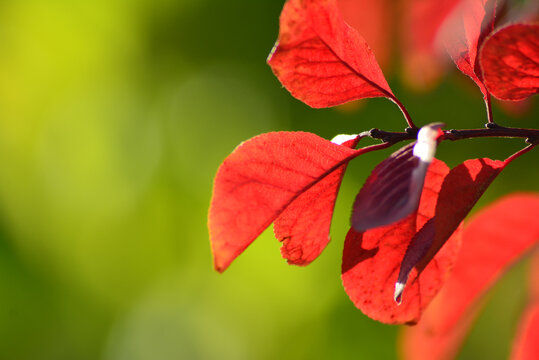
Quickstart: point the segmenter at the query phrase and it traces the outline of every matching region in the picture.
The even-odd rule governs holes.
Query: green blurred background
[[[119,0],[115,1],[7,0],[0,1],[0,322],[0,359],[99,359],[110,360],[221,359],[390,359],[397,356],[396,343],[398,328],[372,322],[353,306],[340,286],[340,260],[351,204],[367,173],[395,148],[354,161],[342,186],[332,230],[333,241],[319,259],[307,268],[289,267],[280,257],[279,244],[267,230],[222,276],[213,271],[206,224],[213,177],[221,161],[240,142],[262,132],[284,130],[312,131],[328,139],[339,133],[354,133],[375,127],[397,131],[405,127],[398,108],[386,100],[373,99],[354,108],[314,110],[293,99],[272,74],[265,61],[278,33],[278,17],[284,1],[270,0]],[[451,127],[480,127],[486,121],[481,96],[472,83],[454,71],[431,93],[414,93],[402,85],[396,67],[389,79],[392,87],[419,125],[441,120]],[[525,264],[514,268],[492,294],[491,299],[462,352],[461,358],[505,359],[519,312],[525,301]],[[514,162],[487,191],[478,208],[499,196],[516,190],[538,190],[537,150]],[[468,157],[487,156],[504,159],[523,143],[497,139],[442,144],[438,156],[453,166]],[[536,127],[539,107],[515,119],[495,106],[496,121],[504,125]]]

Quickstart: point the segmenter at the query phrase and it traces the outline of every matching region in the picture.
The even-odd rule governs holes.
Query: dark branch
[[[525,138],[527,143],[532,144],[537,144],[539,141],[539,130],[533,129],[515,128],[503,127],[493,123],[487,123],[484,129],[445,130],[441,140],[449,140],[453,141],[472,138],[493,137],[516,138]],[[389,132],[377,129],[372,129],[365,134],[375,139],[379,139],[386,143],[390,143],[393,144],[401,141],[410,140],[414,140],[417,136],[418,128],[408,128],[403,132]]]

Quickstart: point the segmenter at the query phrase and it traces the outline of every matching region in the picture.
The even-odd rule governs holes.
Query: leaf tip
[[[213,263],[214,270],[218,272],[219,273],[223,273],[230,265],[234,258],[230,258],[226,251],[223,251],[223,249],[219,249],[217,248],[215,243],[211,242],[212,249]]]
[[[228,267],[228,265],[221,262],[216,258],[214,258],[214,269],[219,273],[223,273]]]

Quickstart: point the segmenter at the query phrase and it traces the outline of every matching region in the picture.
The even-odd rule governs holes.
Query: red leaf
[[[451,170],[443,183],[436,206],[436,216],[425,225],[413,238],[402,261],[397,283],[395,287],[395,299],[399,300],[405,286],[410,273],[414,267],[420,272],[425,265],[429,263],[451,235],[458,227],[490,184],[509,162],[495,161],[484,159],[468,160]]]
[[[413,156],[414,142],[399,149],[378,165],[372,172],[356,197],[351,218],[351,223],[354,230],[360,232],[377,227],[391,224],[402,219],[417,209],[423,185],[423,178],[413,184],[414,173],[420,163],[419,158]],[[429,164],[423,164],[425,173]],[[415,189],[411,191],[412,184]]]
[[[488,97],[488,91],[484,85],[477,57],[478,50],[482,44],[485,38],[493,29],[495,17],[495,5],[496,1],[490,0],[463,0],[454,13],[444,26],[443,35],[444,42],[449,53],[455,63],[461,72],[468,76],[478,85],[486,100]]]
[[[401,25],[401,49],[403,54],[404,72],[407,82],[416,88],[423,89],[431,87],[440,77],[444,63],[442,56],[441,47],[437,40],[437,36],[443,23],[456,7],[463,0],[404,0],[403,20]]]
[[[485,83],[489,91],[496,97],[503,100],[522,100],[539,92],[539,24],[514,24],[505,27],[495,32],[487,39],[481,49],[480,60]]]
[[[534,194],[520,194],[506,197],[485,209],[474,218],[464,232],[462,248],[450,278],[440,293],[425,312],[421,321],[417,326],[405,329],[403,336],[403,351],[406,359],[427,359],[432,360],[453,358],[473,320],[478,300],[509,266],[539,241],[539,224],[536,219],[539,208],[539,196]]]
[[[423,191],[418,214],[423,217],[414,224],[414,214],[399,223],[361,233],[350,232],[346,242],[343,264],[343,279],[346,290],[353,302],[367,315],[376,320],[391,323],[414,323],[418,321],[421,313],[440,288],[452,264],[458,245],[458,239],[448,240],[471,209],[492,181],[510,161],[493,161],[489,159],[476,159],[467,161],[448,172],[441,172],[436,182],[429,178],[430,168],[425,183],[425,189],[430,189],[430,193]],[[395,301],[399,302],[407,282],[406,296],[400,307],[393,303],[387,292],[394,290]]]
[[[295,199],[281,214],[274,222],[274,234],[283,244],[280,251],[289,264],[300,265],[307,265],[319,256],[330,240],[329,232],[336,199],[347,164],[345,163]],[[355,148],[360,139],[359,135],[342,143],[336,139],[332,141],[350,148]]]
[[[504,169],[508,162],[493,160],[486,158],[478,159],[468,160],[452,169],[444,180],[436,206],[436,214],[435,221],[432,223],[435,229],[435,236],[429,249],[427,254],[422,257],[421,262],[427,264],[449,237],[464,219],[497,175]],[[430,232],[426,227],[420,231]],[[416,236],[420,237],[421,233]]]
[[[418,211],[413,213],[397,223],[359,233],[351,229],[346,238],[343,257],[342,276],[344,288],[355,305],[368,316],[379,321],[393,324],[417,322],[423,310],[441,287],[450,268],[459,245],[459,233],[457,232],[443,249],[418,277],[414,276],[413,280],[408,286],[407,295],[400,306],[393,301],[394,284],[396,283],[400,265],[409,243],[415,233],[434,216],[436,203],[443,181],[450,169],[442,162],[435,159],[428,169]]]
[[[392,93],[376,60],[372,51],[362,37],[343,20],[335,0],[288,0],[281,13],[279,39],[268,59],[269,64],[277,77],[293,96],[313,107],[319,108],[337,105],[353,100],[369,97],[387,97],[398,103]]]
[[[272,223],[295,198],[326,176],[361,153],[361,151],[334,144],[313,134],[301,132],[278,132],[259,135],[241,144],[223,162],[216,175],[209,213],[208,224],[213,255],[216,270],[221,272],[266,228]]]
[[[354,203],[351,221],[354,230],[361,231],[390,224],[402,219],[411,213],[417,211],[426,173],[435,153],[438,138],[442,133],[440,129],[443,124],[435,123],[424,127],[418,132],[417,141],[403,147],[391,155],[374,169],[357,196]]]

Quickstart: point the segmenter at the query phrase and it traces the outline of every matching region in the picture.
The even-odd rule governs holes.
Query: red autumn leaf
[[[513,349],[511,359],[518,360],[533,360],[539,358],[539,254],[537,251],[532,260],[532,264],[530,273],[529,290],[529,302],[522,316],[513,345]],[[539,239],[539,230],[538,237]]]
[[[438,40],[438,35],[442,25],[455,8],[462,0],[403,0],[403,10],[400,36],[401,40],[401,48],[403,56],[404,74],[407,82],[415,88],[423,89],[431,87],[437,80],[441,74],[444,63],[442,56],[441,45]]]
[[[335,0],[287,0],[281,15],[279,39],[268,59],[268,62],[276,76],[292,95],[312,107],[317,108],[334,106],[358,99],[370,97],[388,97],[401,106],[392,93],[371,49],[360,35],[344,21]]]
[[[419,158],[413,155],[414,142],[396,151],[378,165],[371,173],[355,199],[351,219],[351,223],[354,230],[360,232],[370,229],[390,224],[402,219],[417,209],[423,185],[423,179],[429,164],[423,164],[424,170],[419,180],[414,174],[420,164]]]
[[[279,216],[274,223],[274,234],[283,244],[280,251],[289,264],[300,265],[307,265],[319,256],[330,240],[329,232],[336,199],[347,164],[345,163],[295,199]],[[343,142],[336,139],[332,142],[351,148],[355,148],[360,139],[359,135]]]
[[[448,52],[461,72],[470,77],[480,88],[484,96],[486,101],[488,101],[488,92],[483,82],[482,75],[477,55],[478,51],[487,35],[492,32],[494,25],[496,0],[462,0],[458,7],[445,24],[442,33],[443,40]]]
[[[421,266],[428,263],[464,219],[491,183],[509,162],[499,161],[484,158],[468,160],[452,169],[444,180],[436,206],[436,217],[418,232],[412,242],[403,261],[401,272],[405,275],[406,271],[410,271],[412,267],[417,265]]]
[[[208,225],[215,267],[220,272],[224,271],[237,256],[266,228],[276,219],[293,200],[323,178],[362,152],[348,147],[337,145],[310,133],[298,132],[277,132],[259,135],[241,144],[223,162],[216,175],[209,213]]]
[[[361,34],[373,51],[382,69],[387,69],[391,59],[391,45],[394,22],[391,15],[392,14],[391,3],[387,0],[379,0],[375,1],[369,0],[337,0],[338,9],[342,15],[344,20]]]
[[[417,141],[401,148],[392,154],[374,169],[356,198],[351,219],[352,227],[359,232],[369,229],[390,224],[402,219],[412,212],[417,211],[426,173],[435,153],[438,138],[442,133],[440,129],[444,125],[439,122],[422,127],[417,136]]]
[[[480,56],[480,61],[483,72],[484,81],[489,91],[496,97],[503,100],[522,100],[539,92],[539,24],[513,24],[500,29],[488,37],[481,49]]]
[[[512,263],[536,245],[539,238],[539,223],[535,220],[539,209],[539,196],[534,194],[517,194],[500,200],[477,215],[463,233],[463,244],[451,276],[440,293],[425,312],[419,325],[405,329],[403,336],[403,352],[407,360],[437,360],[453,358],[472,322],[477,309],[478,300]]]
[[[411,214],[400,222],[359,233],[351,229],[346,238],[343,257],[342,274],[343,285],[350,298],[359,309],[368,316],[379,321],[392,324],[409,323],[417,322],[423,310],[435,295],[443,283],[451,266],[459,245],[459,233],[457,232],[431,263],[408,286],[407,295],[401,305],[397,305],[393,299],[394,287],[397,280],[400,265],[409,243],[416,232],[435,215],[435,208],[439,192],[443,181],[449,171],[446,165],[438,160],[434,160],[428,169],[418,211]]]
[[[414,323],[418,321],[424,308],[428,305],[443,283],[455,256],[458,240],[447,241],[492,181],[510,161],[493,161],[489,159],[476,159],[467,161],[448,172],[442,172],[436,183],[429,179],[430,167],[425,182],[425,189],[431,189],[430,193],[422,192],[417,222],[415,224],[413,214],[399,223],[361,233],[349,232],[343,260],[343,281],[347,292],[354,303],[367,315],[376,320],[389,323]],[[401,297],[406,285],[406,293],[403,301]],[[396,302],[402,302],[400,306],[392,302],[394,297]],[[387,294],[394,291],[393,297]]]
[[[442,247],[450,236],[458,227],[490,184],[510,161],[495,161],[485,158],[481,159],[468,160],[451,170],[444,180],[436,206],[436,216],[425,225],[413,238],[403,258],[395,290],[395,298],[399,300],[411,272],[414,268],[420,272],[431,260]]]

